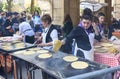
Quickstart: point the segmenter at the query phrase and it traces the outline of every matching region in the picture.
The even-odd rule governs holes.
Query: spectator
[[[34,30],[34,22],[32,21],[32,17],[29,13],[26,18],[26,22],[28,22],[31,26]]]
[[[23,20],[22,18],[20,21],[19,30],[19,34],[23,36],[23,38],[22,38],[24,42],[30,43],[33,44],[35,40],[34,35],[35,34],[32,28],[29,23],[28,23],[24,21]]]
[[[42,27],[40,19],[40,15],[38,11],[34,11],[33,18],[32,19],[34,23],[34,27],[35,25],[34,30],[36,32],[42,32]]]
[[[62,29],[63,31],[63,37],[65,37],[71,32],[73,28],[73,24],[71,18],[69,14],[67,14],[64,19],[63,25],[64,24]],[[72,41],[70,42],[66,42],[65,45],[62,46],[61,51],[68,53],[71,53],[72,49]]]
[[[11,36],[15,33],[14,32],[12,28],[12,24],[13,26],[12,21],[12,13],[7,13],[7,18],[3,26],[4,26],[5,31],[4,34],[6,36]]]

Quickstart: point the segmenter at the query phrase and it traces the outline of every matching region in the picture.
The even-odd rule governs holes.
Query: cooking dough
[[[42,53],[44,54],[40,54],[38,57],[42,59],[50,58],[52,55],[51,53]]]
[[[63,60],[68,61],[66,62],[71,62],[79,60],[78,59],[78,57],[74,56],[67,56],[63,57]]]
[[[107,43],[102,43],[101,46],[108,47],[113,46],[113,44]]]
[[[27,51],[22,54],[24,55],[31,55],[36,53],[33,51]]]
[[[97,53],[106,53],[109,52],[105,49],[95,49],[93,50]]]
[[[97,45],[95,46],[93,47],[95,48],[101,48],[103,46]]]
[[[12,50],[14,48],[10,46],[3,46],[1,47],[5,50]]]
[[[16,43],[15,45],[15,49],[20,49],[25,47],[24,43]]]
[[[37,53],[48,53],[50,51],[46,50],[38,50]]]
[[[15,47],[24,47],[25,46],[24,43],[17,43],[16,42]]]
[[[75,69],[84,69],[88,67],[89,66],[88,63],[81,61],[77,61],[72,63],[71,62],[71,66]]]

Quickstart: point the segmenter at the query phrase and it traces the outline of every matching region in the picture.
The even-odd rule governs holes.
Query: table
[[[68,62],[67,62],[62,59],[63,57],[69,55],[62,52],[58,51],[60,52],[55,53],[50,51],[50,54],[51,52],[53,56],[51,58],[47,59],[39,59],[36,57],[40,54],[38,53],[31,55],[24,55],[20,53],[19,54],[13,53],[10,54],[13,56],[19,58],[30,63],[35,65],[41,69],[54,77],[58,79],[68,78],[72,76],[78,75],[82,74],[81,75],[85,73],[88,73],[99,70],[106,68],[108,68],[108,66],[102,65],[88,60],[81,58],[77,59],[83,61],[84,61],[88,63],[89,63],[89,67],[83,70],[78,70],[71,68],[70,64],[72,63]],[[98,77],[94,79],[99,79]]]
[[[117,54],[117,55],[110,53],[101,53],[95,52],[94,55],[94,60],[99,63],[100,63],[111,66],[112,67],[119,66],[120,64],[120,53]],[[116,77],[120,77],[120,72],[118,70]]]

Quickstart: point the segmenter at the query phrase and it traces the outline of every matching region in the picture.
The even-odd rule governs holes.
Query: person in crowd
[[[112,17],[111,21],[112,19],[112,24],[110,25],[108,29],[109,29],[108,35],[108,39],[109,39],[113,36],[112,33],[118,30],[120,30],[120,25],[117,19],[113,17]]]
[[[33,30],[34,28],[34,23],[32,19],[32,17],[29,13],[26,18],[26,22],[28,22],[31,26]]]
[[[75,56],[79,56],[93,61],[94,59],[93,49],[94,37],[94,31],[92,25],[91,27],[92,23],[92,19],[91,16],[87,15],[83,15],[81,19],[81,22],[80,26],[78,26],[69,33],[71,34],[67,35],[67,36],[63,41],[64,44],[66,41],[70,41],[74,39],[75,39],[75,45],[74,54]]]
[[[7,18],[3,26],[5,31],[4,30],[4,35],[7,36],[11,36],[15,33],[14,32],[12,28],[13,23],[12,22],[12,13],[10,12],[8,13],[7,14]]]
[[[98,17],[94,16],[93,15],[92,25],[94,30],[95,36],[95,43],[100,42],[105,42],[109,41],[104,38],[102,38],[102,37],[99,30],[98,31],[99,21]]]
[[[65,37],[72,31],[73,27],[73,23],[71,18],[69,14],[67,14],[64,19],[63,24],[63,28],[62,29],[63,33],[63,37]],[[67,43],[69,42],[65,43],[65,45],[63,45],[61,49],[62,51],[67,53],[71,53],[72,49],[72,43],[71,45],[72,42],[71,40],[71,43]]]
[[[99,31],[101,36],[103,37],[101,38],[105,38],[105,14],[101,12],[99,12],[97,16],[99,20],[98,28],[98,32]]]
[[[34,34],[35,34],[32,28],[29,23],[28,23],[24,21],[23,20],[21,17],[19,28],[19,34],[22,35],[22,38],[25,43],[29,43],[33,44],[35,41]]]
[[[38,10],[34,11],[34,13],[32,19],[34,23],[34,27],[35,25],[34,30],[36,32],[42,32],[42,27],[40,19],[40,15]]]
[[[26,17],[27,13],[26,11],[23,11],[21,14],[23,18],[24,21],[26,21]]]
[[[65,38],[69,33],[70,33],[73,28],[73,25],[72,20],[69,14],[67,14],[64,19],[63,25],[64,23],[62,30],[63,30],[63,34]]]
[[[14,32],[17,32],[19,29],[19,15],[18,17],[19,13],[15,12],[14,11],[13,16],[14,16],[12,20],[13,26],[12,25]]]
[[[4,29],[3,31],[4,27],[5,26],[3,26],[6,19],[6,13],[5,12],[1,12],[0,17],[0,36],[3,36]]]
[[[55,25],[52,24],[52,20],[50,15],[48,14],[44,14],[41,18],[41,22],[43,26],[43,28],[44,28],[42,33],[42,37],[40,37],[40,40],[42,40],[42,44],[41,42],[38,46],[43,47],[43,48],[52,50],[53,46],[53,41],[57,39],[58,39],[58,33],[56,29]],[[44,72],[42,72],[43,74],[43,79],[57,79],[52,77],[51,76]]]

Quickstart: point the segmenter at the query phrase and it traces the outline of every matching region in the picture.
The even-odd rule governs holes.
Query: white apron
[[[79,49],[76,42],[75,45],[74,54],[76,57],[77,53],[78,49],[79,50],[83,52],[85,59],[87,59],[93,61],[94,61],[94,48],[93,50],[94,37],[95,36],[94,33],[92,33],[88,34],[88,35],[91,46],[91,49],[88,51],[84,50],[80,48]]]

